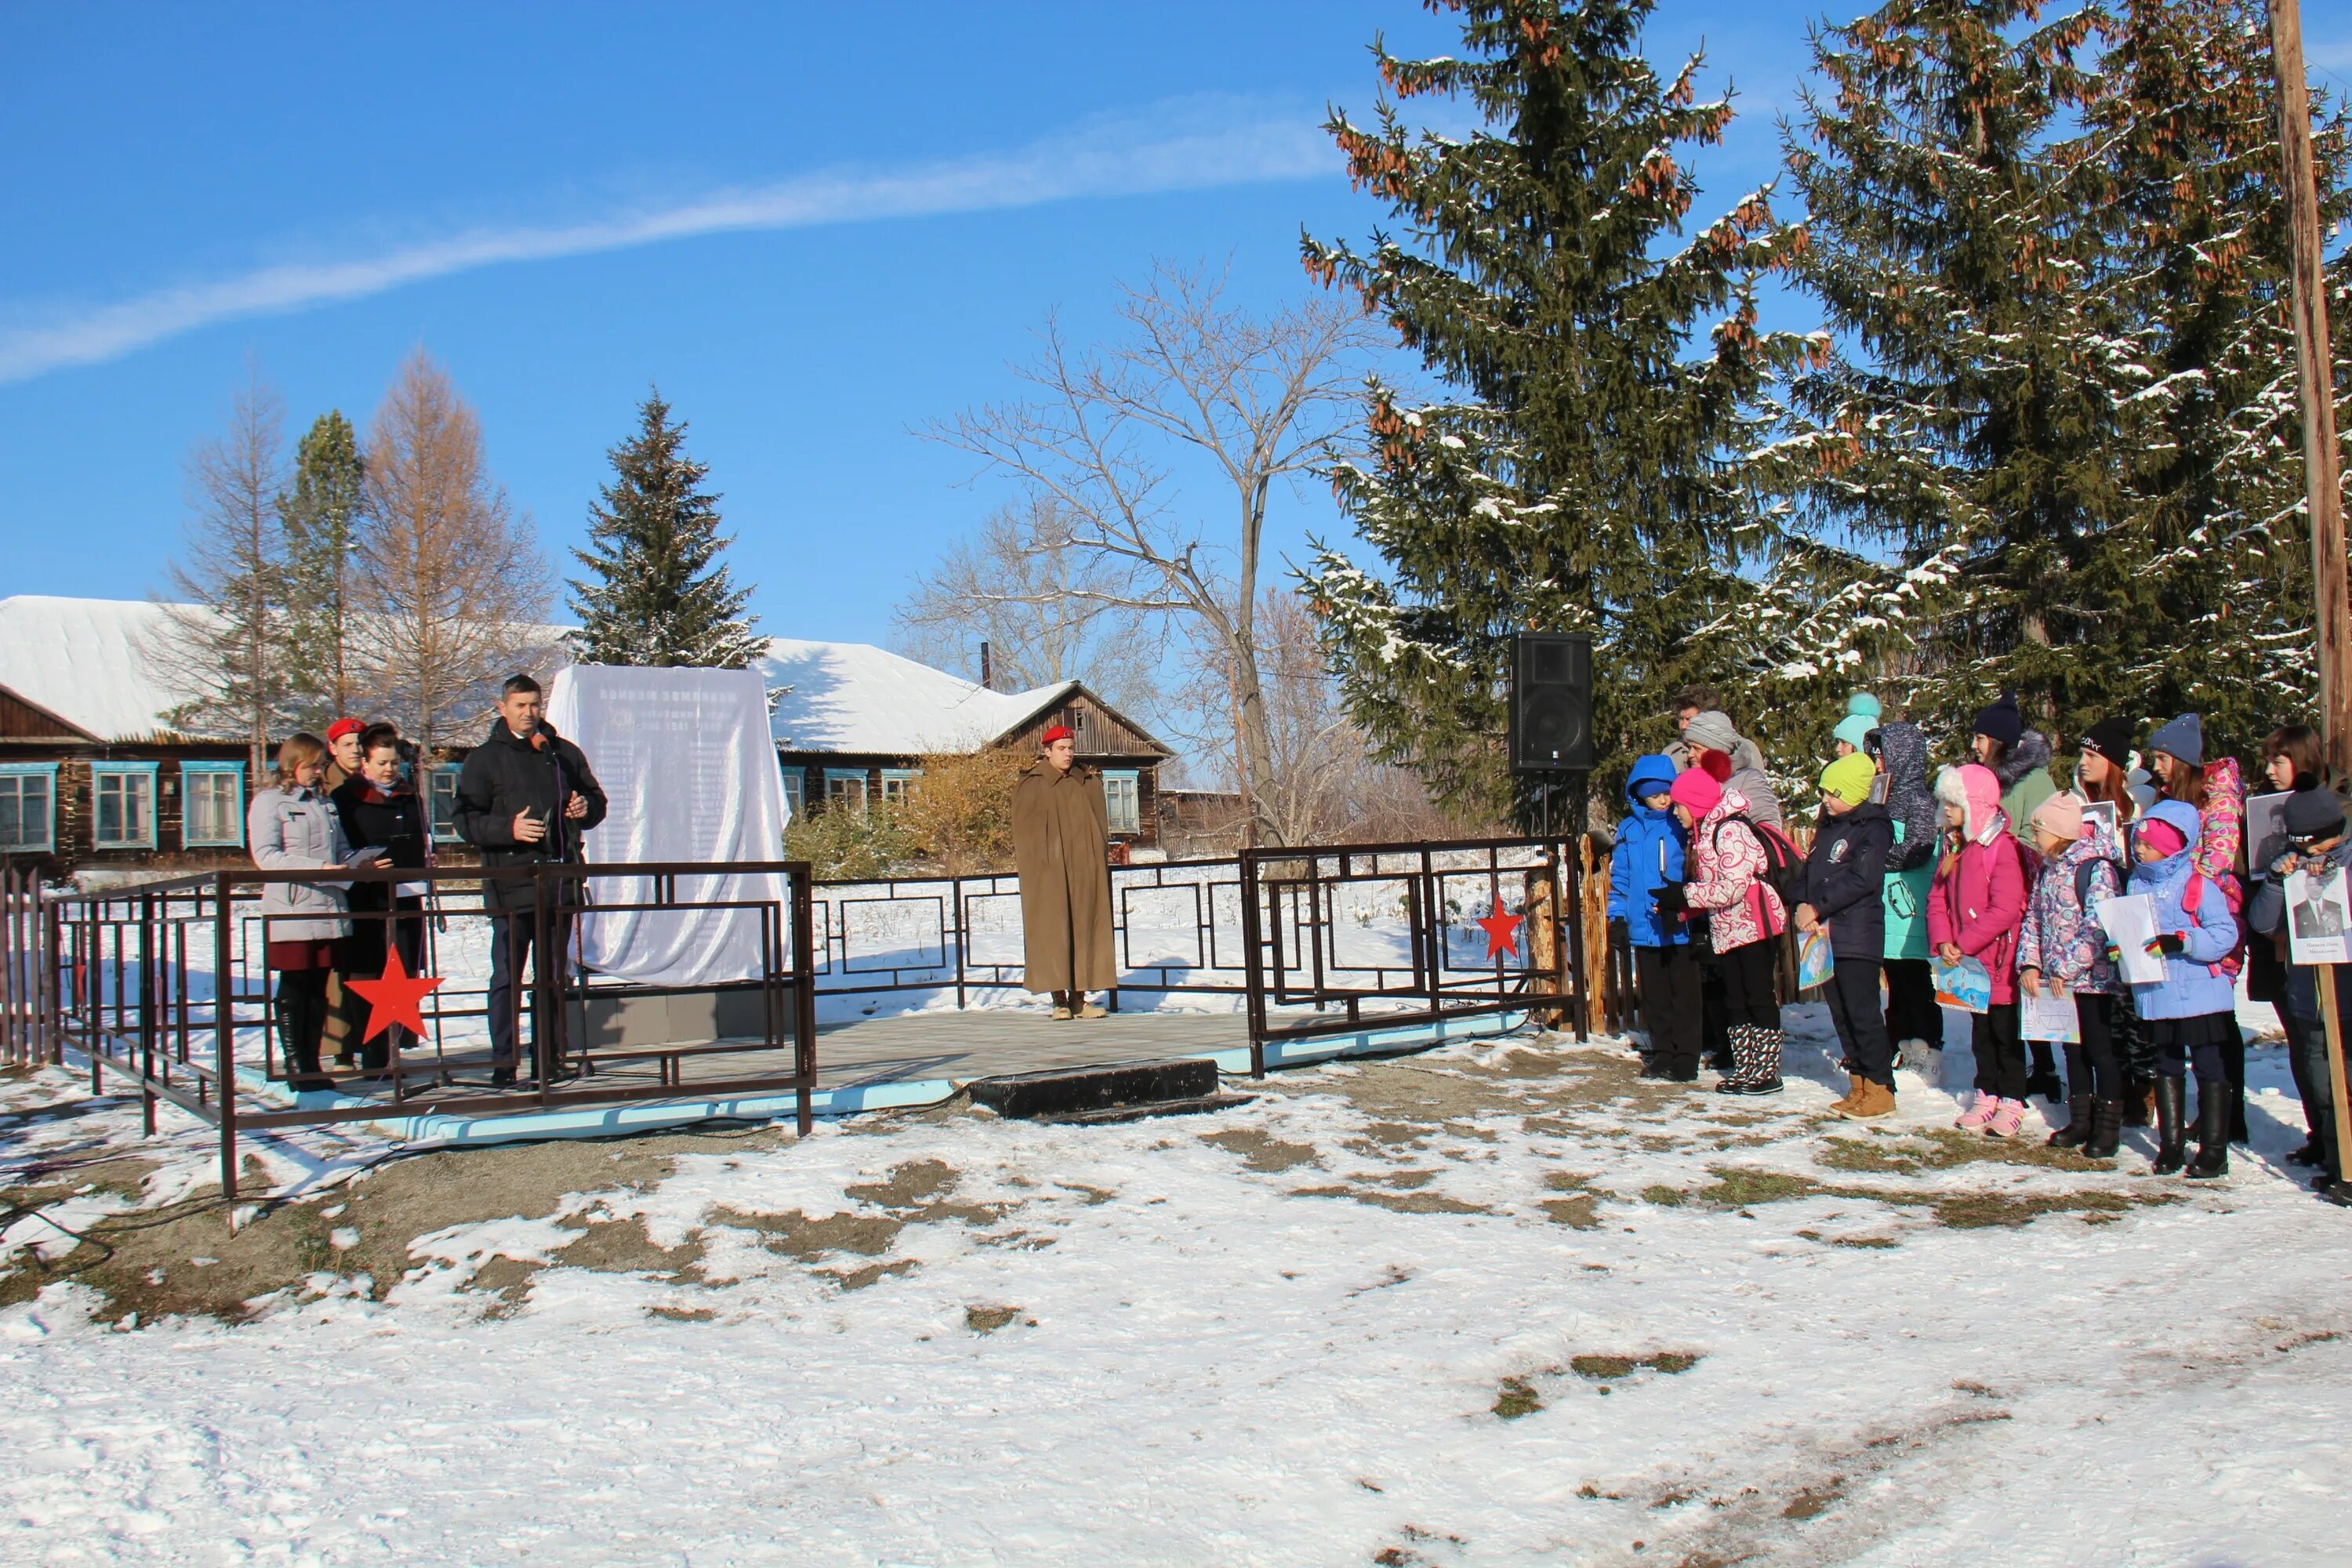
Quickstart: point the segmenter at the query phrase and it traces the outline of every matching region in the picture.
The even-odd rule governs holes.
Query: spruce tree
[[[1307,584],[1349,711],[1391,761],[1411,763],[1446,805],[1479,816],[1512,807],[1501,746],[1509,637],[1519,630],[1588,630],[1595,637],[1596,731],[1603,753],[1623,754],[1667,738],[1670,689],[1708,669],[1712,651],[1697,635],[1752,592],[1740,569],[1771,545],[1777,521],[1752,503],[1738,460],[1758,432],[1749,405],[1770,371],[1810,352],[1804,340],[1759,331],[1753,290],[1759,275],[1787,263],[1797,242],[1759,190],[1678,243],[1698,190],[1680,150],[1717,142],[1733,113],[1728,100],[1696,100],[1697,57],[1663,80],[1639,52],[1649,0],[1464,0],[1465,58],[1406,61],[1373,46],[1382,80],[1396,96],[1467,95],[1483,121],[1465,141],[1411,132],[1389,101],[1370,129],[1337,114],[1329,124],[1357,182],[1390,205],[1404,235],[1376,234],[1368,251],[1305,240],[1309,273],[1353,287],[1449,386],[1446,399],[1417,405],[1387,382],[1374,381],[1363,457],[1333,471],[1338,498],[1379,562],[1370,572],[1324,545]]]
[[[1764,595],[1795,625],[1810,591],[1803,569],[1824,566],[1837,595],[1864,609],[1819,648],[1851,677],[1885,688],[1917,718],[1955,725],[2000,689],[2016,689],[2042,721],[2113,689],[2111,673],[2083,663],[2078,649],[2129,606],[2096,560],[2099,533],[2118,505],[2111,335],[2084,288],[2100,247],[2052,151],[2053,133],[2091,92],[2084,55],[2099,16],[2085,7],[2047,16],[2038,0],[1891,0],[1874,13],[1814,35],[1815,80],[1803,92],[1803,126],[1787,132],[1789,163],[1809,212],[1801,276],[1848,353],[1797,379],[1772,467],[1809,504],[1816,531],[1844,542],[1845,553],[1768,582]],[[1772,698],[1780,675],[1758,660],[1759,694]]]
[[[744,610],[751,590],[734,588],[718,555],[731,540],[719,533],[718,495],[699,488],[709,471],[685,452],[686,423],[671,421],[669,407],[655,390],[641,405],[638,433],[609,452],[615,474],[591,511],[589,549],[572,551],[590,576],[572,582],[571,607],[582,624],[567,639],[574,657],[585,663],[649,667],[746,668],[766,649]]]
[[[319,417],[299,443],[291,490],[278,499],[278,511],[284,540],[282,579],[286,601],[287,662],[294,718],[313,730],[351,712],[360,682],[352,651],[355,639],[352,557],[353,534],[363,500],[364,467],[354,429],[338,410]]]

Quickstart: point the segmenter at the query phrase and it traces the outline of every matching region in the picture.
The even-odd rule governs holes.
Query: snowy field
[[[961,1108],[828,1126],[803,1142],[764,1127],[388,1159],[365,1140],[265,1146],[268,1176],[294,1195],[231,1233],[204,1196],[209,1150],[192,1130],[142,1147],[133,1109],[88,1105],[61,1076],[7,1084],[0,1148],[14,1211],[0,1290],[0,1399],[11,1415],[0,1489],[0,1548],[11,1563],[75,1563],[1024,1564],[2305,1564],[2346,1562],[2352,1216],[2314,1201],[2279,1160],[2302,1131],[2280,1053],[2253,1053],[2255,1152],[2212,1185],[2147,1177],[2145,1132],[2111,1165],[1949,1132],[1952,1095],[1906,1074],[1899,1126],[1832,1121],[1827,1062],[1800,1047],[1790,1094],[1759,1104],[1637,1083],[1622,1049],[1545,1037],[1284,1075],[1241,1110],[1087,1131],[999,1122]],[[28,1208],[104,1242],[78,1247]]]

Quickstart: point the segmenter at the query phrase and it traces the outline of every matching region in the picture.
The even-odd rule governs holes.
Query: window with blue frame
[[[183,841],[185,847],[236,847],[244,846],[246,820],[245,764],[240,762],[184,762],[181,765],[183,798]]]
[[[880,795],[885,804],[895,805],[903,802],[913,782],[922,776],[922,769],[901,769],[885,768],[880,771]]]
[[[100,849],[152,849],[156,847],[156,798],[160,763],[151,762],[93,762],[93,846]]]
[[[433,838],[437,843],[450,843],[461,841],[455,824],[457,785],[463,767],[456,763],[436,763],[427,771],[427,801]]]
[[[805,815],[805,770],[800,767],[786,765],[782,770],[783,791],[790,816],[796,821]]]
[[[1108,830],[1115,833],[1139,833],[1139,772],[1135,770],[1107,771],[1102,775],[1107,810]]]
[[[0,852],[47,852],[54,849],[58,764],[54,763],[0,763]]]
[[[862,769],[828,769],[824,770],[824,799],[827,806],[842,805],[852,809],[864,810],[867,797],[867,773]]]

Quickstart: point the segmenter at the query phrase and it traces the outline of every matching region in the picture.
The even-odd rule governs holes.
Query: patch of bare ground
[[[961,1202],[952,1196],[961,1173],[945,1162],[934,1159],[895,1165],[881,1180],[845,1186],[844,1194],[867,1206],[815,1216],[798,1209],[771,1215],[722,1207],[709,1211],[710,1224],[755,1232],[768,1250],[811,1266],[836,1255],[880,1258],[890,1251],[907,1226],[955,1221],[976,1230],[990,1230],[1019,1205]],[[845,1267],[813,1268],[812,1271],[835,1280],[845,1291],[864,1289],[886,1278],[906,1275],[919,1266],[916,1259],[904,1258]],[[995,1238],[1010,1245],[1045,1246],[1053,1239],[1013,1232]]]
[[[676,1156],[779,1135],[755,1134],[750,1139],[674,1133],[615,1142],[566,1140],[434,1152],[391,1160],[320,1194],[251,1205],[250,1216],[234,1231],[216,1188],[203,1188],[179,1203],[110,1215],[79,1228],[92,1240],[45,1265],[21,1252],[0,1277],[0,1302],[27,1299],[47,1284],[70,1278],[98,1292],[101,1317],[134,1312],[142,1323],[170,1316],[206,1316],[234,1322],[247,1318],[255,1302],[301,1285],[316,1273],[366,1280],[378,1300],[411,1272],[410,1248],[416,1238],[455,1226],[509,1217],[547,1218],[572,1194],[648,1188],[672,1173]],[[520,1278],[500,1268],[478,1287],[501,1297],[527,1287],[531,1265],[510,1260]],[[107,1165],[133,1196],[144,1163],[128,1157]],[[91,1179],[92,1167],[77,1173],[76,1185]]]
[[[1913,1174],[1980,1163],[2014,1165],[2084,1173],[2105,1173],[2114,1170],[2113,1162],[2085,1159],[2077,1151],[2051,1147],[2037,1139],[1994,1139],[1948,1127],[1882,1131],[1864,1138],[1829,1136],[1816,1162],[1830,1169],[1858,1173]]]
[[[1202,1135],[1201,1140],[1241,1157],[1246,1169],[1262,1173],[1280,1173],[1302,1165],[1317,1163],[1318,1151],[1313,1145],[1282,1141],[1255,1127],[1231,1127]]]
[[[1545,1184],[1548,1189],[1568,1195],[1539,1201],[1538,1207],[1551,1221],[1580,1229],[1596,1229],[1601,1224],[1598,1213],[1598,1195],[1587,1189],[1593,1176],[1564,1171],[1552,1171],[1546,1175]]]
[[[1016,1306],[991,1306],[972,1305],[965,1308],[965,1324],[968,1330],[983,1335],[992,1334],[1013,1322],[1021,1315],[1023,1309]]]
[[[1288,1195],[1305,1197],[1342,1197],[1400,1213],[1424,1214],[1490,1214],[1496,1211],[1484,1205],[1467,1203],[1427,1191],[1397,1192],[1353,1184],[1330,1184],[1290,1189]]]
[[[2160,1205],[2182,1201],[2180,1193],[2080,1189],[2057,1193],[2016,1193],[1870,1187],[1828,1184],[1800,1173],[1719,1166],[1710,1168],[1716,1181],[1696,1190],[1652,1185],[1642,1193],[1644,1200],[1665,1207],[1695,1203],[1717,1208],[1741,1209],[1779,1201],[1823,1196],[1867,1201],[1921,1210],[1931,1222],[1954,1229],[2022,1226],[2045,1215],[2073,1213],[2094,1222],[2113,1218],[2134,1207]]]

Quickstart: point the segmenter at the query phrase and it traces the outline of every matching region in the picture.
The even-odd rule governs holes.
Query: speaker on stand
[[[1597,764],[1593,733],[1591,637],[1584,633],[1521,633],[1514,638],[1508,697],[1508,755],[1513,773],[1538,778],[1542,836],[1550,838],[1552,790],[1559,774],[1584,776]]]

